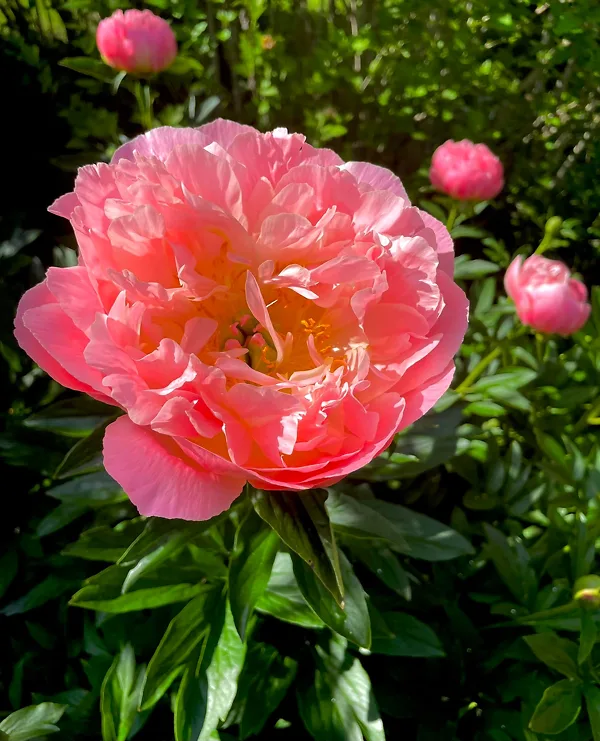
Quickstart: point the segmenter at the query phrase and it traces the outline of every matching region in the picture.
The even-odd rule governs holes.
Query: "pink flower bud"
[[[143,75],[162,71],[170,65],[177,55],[177,43],[173,31],[167,22],[150,11],[130,9],[126,11],[117,10],[108,18],[103,19],[98,25],[96,39],[98,48],[106,64],[119,70],[134,74]]]
[[[569,335],[579,330],[587,321],[591,308],[587,301],[587,290],[584,284],[572,277],[567,266],[559,261],[551,260],[539,255],[534,255],[524,260],[520,255],[513,261],[506,272],[504,282],[507,293],[514,300],[519,319],[539,332]]]
[[[492,199],[502,190],[504,184],[502,163],[485,144],[475,144],[468,140],[456,141],[448,140],[434,151],[429,175],[433,187],[459,200],[475,200],[480,201]]]

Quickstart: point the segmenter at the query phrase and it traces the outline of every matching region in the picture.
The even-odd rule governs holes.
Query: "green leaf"
[[[182,75],[193,71],[198,77],[203,73],[204,69],[203,65],[197,60],[191,57],[187,57],[180,54],[166,70],[169,74]]]
[[[574,723],[581,711],[581,686],[573,680],[566,679],[560,681],[546,689],[534,712],[529,724],[529,728],[536,733],[549,734],[553,735],[560,733]]]
[[[280,704],[296,674],[297,662],[290,658],[280,656],[279,651],[272,646],[264,643],[253,642],[250,646],[239,680],[235,704],[227,721],[228,725],[238,724],[240,741],[252,736],[259,736],[268,718]]]
[[[1,614],[8,616],[25,613],[42,605],[58,597],[73,588],[75,582],[51,574],[22,597],[10,603],[0,611]]]
[[[552,632],[546,632],[523,637],[537,658],[551,668],[569,678],[575,679],[579,677],[579,672],[577,660],[578,649],[576,644],[566,639],[561,638]]]
[[[300,714],[307,729],[317,741],[385,741],[385,735],[368,675],[358,659],[346,652],[346,641],[335,636],[330,643],[328,652],[318,645],[315,678],[308,688],[298,696]]]
[[[207,623],[214,611],[214,601],[221,597],[213,587],[205,586],[203,591],[184,607],[181,611],[169,624],[148,666],[141,704],[143,709],[149,709],[162,697],[176,677],[185,670],[185,662],[206,634]]]
[[[298,586],[293,569],[291,556],[287,553],[278,552],[276,556],[269,581],[265,592],[259,600],[256,607],[259,612],[265,613],[273,616],[280,620],[307,628],[324,628],[324,623],[307,604]]]
[[[330,628],[359,646],[369,648],[371,644],[371,631],[369,615],[365,593],[353,570],[352,565],[341,551],[339,554],[341,571],[346,589],[343,607],[339,606],[303,560],[293,554],[292,559],[294,571],[298,585],[306,601],[314,611]]]
[[[128,572],[123,583],[121,591],[123,595],[131,591],[134,585],[142,578],[158,568],[161,564],[177,555],[184,547],[187,541],[191,536],[190,530],[180,532],[176,532],[169,535],[153,550],[138,561]]]
[[[598,636],[598,630],[591,611],[582,606],[580,611],[581,623],[581,628],[578,652],[578,664],[583,664],[590,655]]]
[[[56,725],[64,713],[66,706],[50,702],[45,702],[40,704],[22,708],[7,716],[0,724],[0,739],[5,737],[1,734],[6,734],[8,741],[25,741],[60,731]]]
[[[342,603],[344,596],[344,585],[340,569],[337,548],[325,507],[326,492],[319,490],[310,490],[299,496],[282,492],[266,492],[253,489],[251,495],[254,507],[258,515],[269,524],[285,544],[305,562],[338,603]]]
[[[457,406],[452,406],[438,412],[431,412],[397,435],[393,446],[360,471],[356,476],[370,480],[387,480],[400,478],[413,477],[448,461],[456,454],[459,440],[457,429],[461,422],[461,409]]]
[[[389,549],[382,547],[371,547],[370,544],[358,539],[352,539],[349,545],[353,554],[363,563],[384,583],[391,589],[409,601],[411,597],[411,588],[408,574],[401,566],[396,555]]]
[[[138,537],[144,526],[144,522],[140,517],[132,520],[125,520],[112,528],[108,526],[99,526],[83,532],[75,543],[67,545],[62,553],[69,556],[95,561],[117,562],[123,554],[129,547],[134,539]]]
[[[127,741],[132,728],[135,723],[145,678],[145,665],[136,668],[135,657],[132,646],[128,643],[115,658],[104,679],[100,695],[100,702],[102,737],[103,741]]]
[[[229,567],[229,596],[233,618],[241,640],[245,639],[247,624],[257,603],[264,592],[267,586],[280,541],[276,533],[269,527],[251,510],[241,523],[236,533],[234,548]]]
[[[455,280],[470,280],[485,277],[495,273],[500,270],[499,266],[491,262],[479,259],[467,260],[455,263],[455,269],[454,276]]]
[[[484,529],[488,542],[483,553],[492,560],[501,579],[512,593],[522,604],[527,605],[536,588],[536,576],[530,564],[528,554],[521,542],[515,541],[512,545],[500,531],[484,522]]]
[[[102,61],[89,57],[73,57],[69,58],[63,58],[59,63],[59,65],[80,73],[105,82],[112,82],[114,75],[114,70],[106,65]]]
[[[600,741],[600,689],[592,685],[586,685],[584,688],[584,693],[587,712],[592,732],[593,741]]]
[[[398,505],[375,499],[371,499],[359,501],[343,494],[332,492],[327,501],[327,508],[334,528],[347,534],[359,537],[374,537],[386,540],[393,549],[411,556],[431,561],[447,560],[462,555],[473,553],[473,548],[465,538],[451,528],[428,517]]]
[[[371,650],[372,652],[396,656],[404,656],[434,658],[446,656],[443,648],[435,632],[424,623],[410,615],[398,612],[388,612],[381,615],[389,634],[380,636],[374,634]]]
[[[155,608],[170,604],[189,600],[201,593],[205,589],[203,584],[188,584],[182,583],[141,589],[110,599],[94,598],[98,591],[95,585],[85,586],[71,598],[69,605],[112,613],[122,613]]]
[[[16,550],[12,549],[0,556],[0,599],[2,597],[12,582],[17,573],[18,567],[18,558]]]
[[[218,642],[208,658],[203,658],[199,673],[189,666],[185,673],[176,699],[175,720],[175,733],[176,741],[207,741],[214,738],[213,734],[221,722],[225,720],[232,706],[237,690],[237,681],[244,662],[246,646],[240,639],[234,624],[231,612],[228,607]],[[201,667],[208,664],[204,672]]]
[[[108,426],[119,415],[114,415],[96,428],[89,436],[77,442],[67,454],[59,465],[55,473],[55,477],[61,479],[85,473],[102,470],[102,447],[105,431]]]
[[[81,437],[86,436],[109,417],[114,417],[115,411],[113,407],[101,403],[86,396],[79,396],[74,398],[60,401],[50,405],[30,416],[24,422],[25,426],[36,429],[72,437]]]

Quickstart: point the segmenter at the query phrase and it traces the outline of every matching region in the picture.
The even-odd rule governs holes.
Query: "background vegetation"
[[[73,265],[75,245],[67,223],[44,212],[53,199],[70,189],[77,165],[106,159],[122,140],[141,132],[134,95],[98,58],[93,37],[98,20],[126,3],[83,0],[4,0],[0,7],[0,60],[5,107],[4,190],[0,223],[0,459],[4,507],[0,553],[0,718],[31,704],[52,701],[34,716],[0,723],[0,738],[24,739],[49,733],[57,723],[62,739],[151,739],[244,738],[378,741],[387,738],[512,741],[600,739],[600,685],[597,597],[573,600],[575,581],[598,570],[600,459],[600,294],[595,289],[593,315],[586,328],[572,339],[536,337],[520,326],[501,288],[501,275],[515,251],[529,254],[541,240],[549,217],[562,217],[548,254],[563,259],[592,284],[598,272],[599,206],[600,7],[592,2],[341,0],[160,0],[146,4],[172,22],[182,51],[175,65],[152,82],[156,124],[198,125],[219,114],[266,129],[281,126],[304,132],[312,143],[332,147],[347,159],[364,159],[390,167],[402,177],[413,200],[443,219],[449,202],[431,192],[426,175],[431,153],[441,141],[466,137],[488,143],[505,164],[507,185],[499,199],[456,221],[457,274],[472,298],[472,324],[459,360],[456,386],[427,418],[399,437],[391,450],[328,498],[315,493],[314,508],[329,517],[351,588],[346,607],[353,624],[338,618],[327,592],[315,592],[304,574],[295,532],[266,537],[258,523],[269,517],[265,502],[244,500],[209,528],[141,519],[115,484],[103,473],[98,453],[106,408],[63,391],[17,350],[11,324],[19,295],[41,278],[48,264]],[[238,598],[257,604],[241,641],[224,600],[226,591],[239,628]],[[262,553],[264,566],[254,566],[255,595],[245,594],[247,556]],[[280,497],[273,504],[304,519],[311,508]]]

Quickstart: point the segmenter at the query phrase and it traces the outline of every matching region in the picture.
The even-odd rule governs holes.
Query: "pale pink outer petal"
[[[517,304],[519,300],[521,292],[520,282],[519,278],[522,266],[523,260],[522,256],[517,256],[511,263],[505,274],[504,281],[505,291]]]
[[[104,463],[107,471],[127,493],[142,515],[163,517],[168,519],[207,520],[226,510],[242,491],[245,481],[244,476],[224,475],[203,468],[185,456],[173,438],[158,434],[147,428],[136,425],[126,416],[122,416],[107,427],[104,440]]]
[[[165,162],[175,147],[181,145],[194,145],[202,147],[209,145],[211,140],[203,135],[199,129],[169,127],[165,126],[154,129],[127,142],[117,149],[112,157],[111,164],[116,164],[120,159],[134,160],[134,152],[146,157],[153,156]]]
[[[406,371],[399,382],[393,389],[404,395],[413,390],[421,391],[432,383],[438,383],[434,379],[446,372],[448,365],[462,344],[468,325],[469,303],[465,293],[443,272],[439,272],[438,280],[445,304],[445,308],[429,334],[431,338],[439,338],[439,342],[436,347],[419,362],[415,364]]]
[[[527,291],[530,303],[527,315],[527,323],[537,330],[546,333],[554,333],[566,335],[572,334],[584,325],[589,315],[591,308],[587,303],[582,302],[575,297],[571,291],[568,283],[557,283],[538,286]]]
[[[424,388],[409,393],[405,395],[406,406],[402,421],[401,429],[403,429],[420,418],[431,409],[449,388],[455,373],[455,365],[452,361],[441,374]]]
[[[220,118],[195,129],[208,138],[209,142],[217,142],[223,149],[227,150],[233,141],[238,135],[246,133],[257,133],[252,127],[240,124],[236,122]]]
[[[103,402],[114,405],[114,401],[102,392],[102,375],[87,366],[83,357],[83,350],[87,343],[87,338],[72,322],[62,310],[44,280],[26,292],[19,303],[15,320],[15,336],[19,345],[37,364],[59,383],[68,388],[86,393]]]
[[[356,179],[360,183],[370,185],[373,189],[390,191],[396,195],[406,200],[408,205],[410,205],[410,201],[406,191],[400,179],[389,170],[385,168],[364,162],[347,162],[339,168],[350,172]]]
[[[452,278],[454,274],[454,246],[452,238],[445,225],[430,214],[424,211],[419,211],[420,215],[426,227],[430,229],[434,232],[436,240],[436,248],[439,260],[439,267],[443,270]]]

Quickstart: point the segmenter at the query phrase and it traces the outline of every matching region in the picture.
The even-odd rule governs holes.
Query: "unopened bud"
[[[563,223],[561,218],[557,216],[551,216],[547,221],[545,227],[545,234],[549,237],[551,237],[559,231]]]
[[[574,586],[574,598],[583,605],[595,608],[600,607],[600,576],[594,575],[588,575],[578,579]]]

